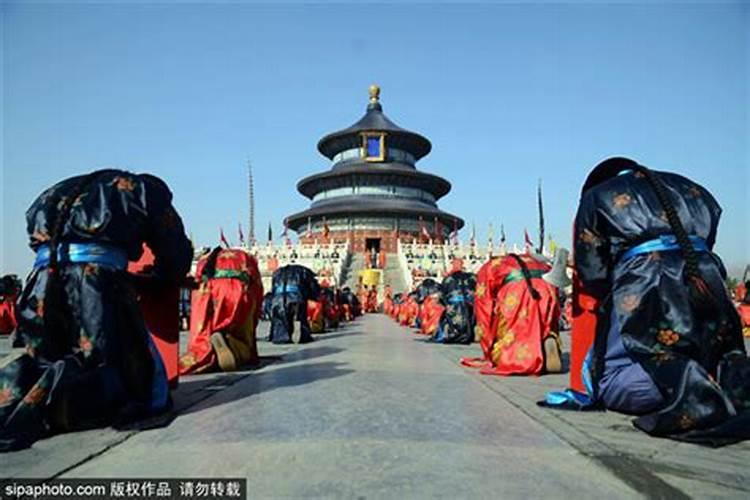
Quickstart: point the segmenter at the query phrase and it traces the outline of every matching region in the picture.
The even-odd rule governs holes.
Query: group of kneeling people
[[[271,321],[269,340],[275,343],[306,342],[323,329],[316,307],[323,305],[327,329],[360,313],[357,299],[349,289],[339,290],[319,286],[313,271],[296,264],[279,268],[274,272],[272,290],[265,297],[256,259],[242,249],[215,248],[199,258],[193,279],[187,279],[194,253],[166,183],[151,175],[108,169],[63,180],[43,192],[27,211],[27,229],[36,258],[23,290],[3,279],[2,302],[3,325],[12,323],[12,352],[0,361],[0,451],[22,449],[51,434],[111,425],[125,426],[168,411],[171,406],[170,390],[179,375],[232,370],[258,361],[256,330],[262,314]],[[177,314],[179,288],[192,287],[190,333],[186,352],[178,357],[179,336]]]
[[[743,342],[741,321],[724,284],[726,274],[720,259],[713,252],[721,208],[705,188],[679,175],[653,171],[630,160],[615,157],[597,166],[585,181],[574,226],[573,303],[569,390],[547,395],[544,405],[578,409],[606,408],[638,415],[635,425],[654,435],[720,444],[750,437],[750,367]],[[139,296],[164,297],[163,291],[182,287],[194,254],[166,184],[155,176],[105,169],[65,180],[44,191],[27,210],[27,230],[37,259],[16,302],[14,351],[0,362],[0,451],[22,448],[49,434],[115,424],[126,424],[170,409],[168,372],[142,312]],[[484,356],[461,361],[491,375],[534,374],[561,370],[560,344],[556,329],[560,313],[559,290],[542,278],[551,265],[530,254],[505,256],[486,262],[476,277],[462,271],[451,274],[440,284],[427,282],[409,297],[387,297],[384,311],[409,325],[419,315],[419,327],[436,341],[470,343],[477,333]],[[264,296],[256,261],[242,250],[215,249],[199,260],[188,352],[180,358],[179,371],[184,374],[237,367],[256,359],[255,330],[262,314],[271,320],[271,342],[309,342],[312,329],[332,327],[343,315],[352,320],[359,308],[354,293],[321,288],[311,270],[293,265],[277,269],[269,295]],[[127,268],[142,257],[146,247],[152,258],[133,275]]]
[[[574,226],[574,246],[571,306],[570,388],[548,393],[539,405],[562,409],[585,410],[608,409],[638,416],[633,424],[652,435],[716,445],[750,438],[750,368],[742,335],[743,325],[725,284],[726,272],[720,258],[712,252],[722,208],[705,188],[678,174],[653,171],[626,158],[613,158],[600,163],[585,180]],[[462,364],[492,375],[537,375],[563,370],[559,329],[565,277],[543,257],[529,252],[493,258],[482,266],[476,278],[462,271],[449,274],[441,285],[426,279],[412,293],[387,296],[383,309],[402,324],[416,327],[439,343],[468,343],[479,340],[482,357],[461,359]],[[568,258],[561,252],[556,255],[556,264]]]
[[[439,285],[434,279],[424,279],[410,294],[385,295],[384,312],[403,325],[413,327],[434,342],[448,344],[468,344],[478,340],[484,352],[481,358],[465,358],[460,361],[464,366],[480,368],[481,374],[508,375],[537,375],[562,371],[562,348],[559,334],[560,314],[560,281],[546,280],[545,275],[555,274],[546,258],[540,255],[527,253],[522,255],[512,254],[492,258],[481,267],[477,275],[459,270],[452,270]],[[560,251],[558,260],[566,258],[568,252]]]

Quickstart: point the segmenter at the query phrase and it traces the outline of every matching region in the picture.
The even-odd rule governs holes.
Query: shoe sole
[[[237,364],[234,355],[228,346],[222,334],[218,332],[211,335],[211,344],[217,356],[219,366],[222,371],[233,371],[237,369]]]
[[[298,344],[301,342],[302,332],[301,321],[295,319],[292,323],[292,327],[293,329],[291,337],[293,343]]]
[[[555,338],[550,336],[546,338],[544,342],[545,362],[545,369],[547,373],[560,373],[562,370],[562,363],[559,349]]]

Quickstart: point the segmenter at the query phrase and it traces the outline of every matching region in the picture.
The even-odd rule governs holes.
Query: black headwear
[[[612,157],[601,162],[590,172],[582,188],[582,195],[591,188],[607,180],[616,176],[624,170],[633,169],[638,166],[638,163],[631,159],[623,157]]]

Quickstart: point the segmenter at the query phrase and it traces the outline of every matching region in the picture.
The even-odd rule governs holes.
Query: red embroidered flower
[[[46,396],[47,392],[44,388],[35,385],[26,395],[23,399],[24,403],[29,406],[33,406],[37,404]]]
[[[681,429],[686,430],[694,427],[696,423],[695,419],[689,416],[690,415],[683,414],[685,415],[681,415],[678,421],[678,425]]]
[[[38,317],[44,317],[44,300],[45,299],[41,298],[37,300],[36,309],[35,311]]]
[[[43,243],[49,241],[51,238],[49,234],[46,231],[42,230],[37,230],[32,233],[31,238],[36,241],[39,242]]]
[[[2,406],[9,402],[12,399],[13,393],[10,387],[6,387],[1,390],[0,391],[0,406]]]
[[[584,243],[590,245],[598,245],[602,239],[592,231],[588,229],[584,229],[579,235],[579,239]]]
[[[631,203],[632,199],[630,195],[626,193],[621,194],[617,195],[613,198],[613,205],[619,209],[623,208]]]
[[[86,336],[83,335],[79,337],[79,345],[80,349],[86,353],[90,353],[93,349],[93,345],[90,339]]]
[[[134,191],[135,187],[135,182],[131,178],[119,176],[112,180],[112,184],[120,191],[125,191],[130,192]]]
[[[678,342],[680,338],[679,334],[671,329],[660,329],[657,335],[657,339],[660,343],[664,345],[669,346],[673,345]]]

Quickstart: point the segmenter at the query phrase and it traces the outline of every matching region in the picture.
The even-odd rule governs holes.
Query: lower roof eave
[[[332,207],[320,207],[310,209],[290,215],[286,219],[288,227],[297,232],[305,229],[309,219],[316,222],[324,217],[333,218],[352,216],[367,216],[365,215],[384,217],[416,218],[423,217],[426,223],[432,222],[436,216],[446,227],[453,229],[454,225],[458,230],[465,226],[464,220],[457,216],[441,210],[427,207],[416,209],[397,208],[389,209],[376,209],[365,207],[354,207],[344,210]]]

